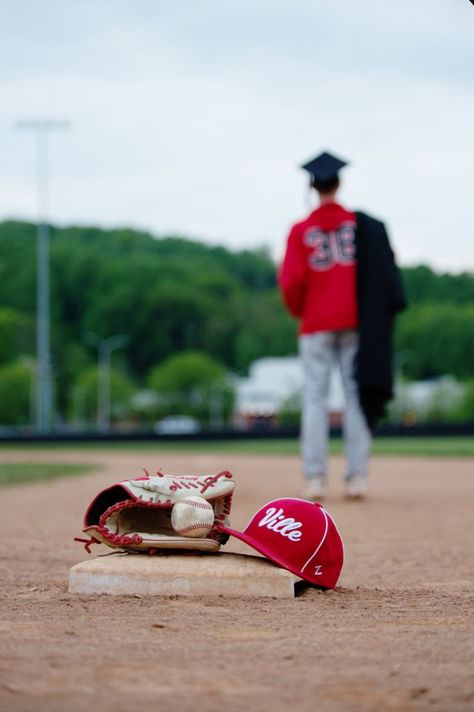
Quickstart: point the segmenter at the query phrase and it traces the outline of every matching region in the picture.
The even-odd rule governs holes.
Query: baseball
[[[171,513],[171,525],[176,533],[188,537],[206,537],[214,524],[214,511],[212,505],[207,502],[204,498],[197,496],[190,496],[174,504]]]

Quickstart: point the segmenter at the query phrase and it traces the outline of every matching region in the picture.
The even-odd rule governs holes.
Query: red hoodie
[[[299,332],[304,334],[319,331],[332,331],[356,328],[358,324],[356,294],[356,266],[354,238],[356,223],[355,214],[332,202],[323,205],[310,214],[307,219],[293,226],[288,237],[286,252],[279,274],[279,283],[285,304],[293,315],[301,319]]]

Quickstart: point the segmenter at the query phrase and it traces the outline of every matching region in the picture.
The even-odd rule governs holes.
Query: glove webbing
[[[199,489],[201,496],[221,478],[221,477],[232,478],[232,474],[228,471],[222,471],[217,474],[204,478],[201,483],[198,476],[183,477],[182,479],[173,479],[169,489],[172,491],[176,491],[183,488],[188,489]],[[155,473],[157,477],[164,477],[168,479],[170,478],[159,470]],[[145,489],[156,489],[153,487],[147,487],[145,483],[140,485]],[[144,470],[145,474],[150,477],[149,473],[145,468]]]

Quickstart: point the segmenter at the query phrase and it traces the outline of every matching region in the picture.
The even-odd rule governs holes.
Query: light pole
[[[19,121],[15,124],[16,129],[34,131],[37,137],[37,181],[38,203],[37,238],[36,273],[36,306],[37,310],[36,331],[36,347],[37,361],[36,384],[36,400],[35,417],[36,427],[39,432],[46,432],[52,428],[52,387],[51,364],[50,331],[50,280],[49,257],[49,230],[47,222],[48,208],[48,141],[49,133],[55,130],[64,129],[69,126],[69,122],[46,119]]]
[[[93,334],[86,334],[86,342],[95,347],[98,353],[97,397],[97,416],[96,420],[97,430],[101,432],[106,432],[110,429],[111,413],[111,356],[112,352],[125,346],[128,340],[127,335],[116,335],[100,340]]]

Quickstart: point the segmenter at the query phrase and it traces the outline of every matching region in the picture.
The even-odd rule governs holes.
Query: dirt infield
[[[142,466],[153,470],[159,466],[173,474],[211,474],[223,468],[233,470],[237,483],[231,524],[240,529],[260,505],[278,496],[300,496],[299,461],[294,457],[187,455],[108,451],[38,451],[1,451],[2,461],[95,462],[104,468],[87,476],[0,489],[2,603],[0,617],[0,709],[5,712],[147,712],[151,710],[229,712],[337,711],[392,712],[405,710],[460,711],[474,710],[473,523],[474,466],[473,459],[374,458],[369,499],[363,503],[344,502],[339,481],[343,465],[341,457],[331,460],[331,491],[325,505],[338,524],[346,546],[346,563],[336,592],[308,589],[294,601],[121,597],[70,595],[67,590],[68,568],[88,556],[72,537],[79,535],[86,505],[103,486],[139,474]],[[225,550],[251,553],[243,544],[230,541]]]

